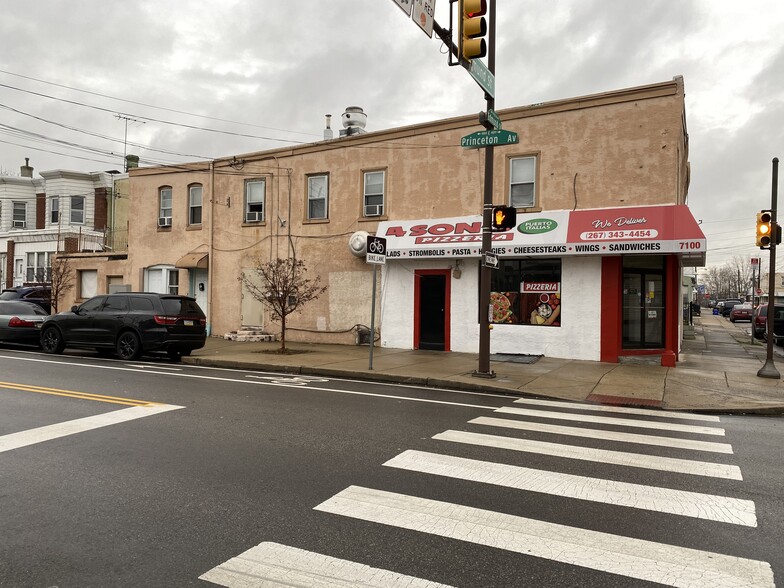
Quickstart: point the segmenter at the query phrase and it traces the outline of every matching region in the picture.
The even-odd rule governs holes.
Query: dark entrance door
[[[624,349],[651,349],[664,347],[665,301],[664,258],[660,256],[632,257],[624,258],[623,281],[623,316],[622,343]]]
[[[420,349],[441,350],[448,350],[448,342],[447,338],[448,330],[448,285],[449,271],[437,270],[422,270],[415,273],[416,279],[415,302],[415,347]]]

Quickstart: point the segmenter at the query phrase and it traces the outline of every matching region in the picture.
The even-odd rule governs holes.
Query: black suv
[[[42,307],[48,314],[51,313],[51,286],[36,285],[38,286],[23,286],[5,289],[0,294],[0,300],[20,300],[35,303]]]
[[[113,349],[122,360],[134,360],[147,352],[165,352],[174,361],[196,349],[202,348],[206,340],[206,316],[192,297],[151,293],[117,293],[93,297],[79,306],[73,306],[69,312],[58,313],[45,320],[41,332],[41,346],[46,353],[59,354],[67,347],[94,348],[101,354]]]

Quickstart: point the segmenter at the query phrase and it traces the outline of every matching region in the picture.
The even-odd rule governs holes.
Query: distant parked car
[[[100,352],[114,351],[122,360],[135,360],[143,354],[151,352],[165,352],[174,361],[204,346],[206,339],[206,317],[194,298],[185,296],[150,293],[117,293],[93,297],[79,306],[73,306],[70,311],[59,313],[48,318],[42,326],[40,337],[41,345],[44,351],[51,354],[60,354],[67,347],[92,348]]]
[[[0,300],[21,300],[38,304],[45,310],[47,314],[51,313],[51,286],[37,285],[39,286],[23,286],[5,289],[0,294]]]
[[[735,322],[741,320],[747,320],[751,322],[753,319],[753,307],[751,303],[741,303],[743,304],[734,305],[730,312],[729,318],[731,322]]]
[[[739,299],[728,299],[723,301],[724,303],[721,308],[721,315],[724,317],[729,317],[730,313],[732,309],[735,305],[739,305],[744,302]]]
[[[767,317],[768,304],[760,304],[755,310],[753,324],[754,332],[754,336],[759,339],[765,339],[765,336]],[[784,306],[776,305],[775,309],[777,313],[784,313]],[[778,328],[778,318],[776,321],[776,325]],[[781,314],[777,315],[781,317]]]
[[[15,300],[0,300],[0,342],[6,343],[39,345],[41,326],[48,313],[38,305],[30,302]]]

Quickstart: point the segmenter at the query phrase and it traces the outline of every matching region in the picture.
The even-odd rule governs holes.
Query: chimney
[[[20,167],[21,173],[21,177],[33,178],[33,172],[34,168],[29,165],[29,158],[25,158],[25,165]]]
[[[139,167],[139,155],[126,155],[125,159],[126,161],[125,169],[126,173],[129,169]]]
[[[333,139],[333,132],[330,125],[331,123],[331,119],[332,115],[327,113],[326,118],[326,127],[323,134],[324,140],[329,140]]]

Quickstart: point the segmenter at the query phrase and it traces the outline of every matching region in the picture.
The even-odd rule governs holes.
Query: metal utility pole
[[[494,378],[495,374],[490,368],[490,331],[491,327],[490,316],[491,274],[492,270],[485,262],[481,263],[479,312],[480,318],[478,370],[472,374],[478,377]],[[491,144],[485,148],[485,160],[483,206],[482,237],[482,255],[491,251],[492,245],[492,235],[491,230],[493,199],[493,182],[494,148]],[[496,22],[496,0],[489,0],[488,61],[488,69],[491,75],[495,76]],[[487,112],[494,111],[495,105],[494,95],[486,92]]]
[[[757,373],[758,377],[780,379],[780,372],[776,369],[773,359],[773,348],[775,333],[775,290],[776,284],[775,280],[776,268],[776,248],[778,237],[777,210],[778,164],[778,158],[773,158],[772,163],[771,221],[772,232],[770,244],[770,251],[767,317],[766,322],[767,344],[766,362]]]

